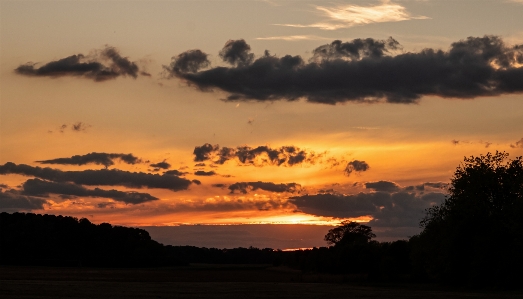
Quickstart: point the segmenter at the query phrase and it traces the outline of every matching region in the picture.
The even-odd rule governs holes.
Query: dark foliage
[[[466,158],[456,171],[449,187],[449,195],[442,204],[429,209],[421,224],[424,229],[420,235],[410,239],[413,246],[414,275],[418,276],[454,284],[482,285],[493,285],[502,287],[519,285],[523,277],[523,205],[523,158],[519,157],[513,160],[507,160],[508,154],[498,153]]]
[[[0,264],[15,265],[85,266],[106,267],[136,267],[178,265],[184,263],[170,255],[163,245],[151,239],[147,231],[140,229],[117,226],[113,226],[107,223],[96,225],[84,218],[80,219],[60,216],[17,213],[0,213]]]

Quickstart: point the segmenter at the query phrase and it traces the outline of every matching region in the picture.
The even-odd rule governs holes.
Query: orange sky
[[[345,219],[365,221],[380,231],[416,231],[424,209],[441,201],[450,178],[463,157],[497,151],[508,151],[512,157],[523,154],[523,96],[520,90],[523,55],[512,47],[523,44],[523,5],[515,1],[483,1],[474,5],[437,1],[346,1],[335,6],[321,2],[267,1],[206,1],[98,2],[0,1],[1,56],[0,61],[1,102],[0,151],[0,211],[61,214],[121,225],[154,226],[189,224],[302,224],[335,225]],[[347,67],[375,59],[394,59],[419,55],[424,47],[450,54],[454,44],[471,36],[480,38],[487,35],[499,37],[511,63],[501,67],[500,57],[489,60],[493,72],[511,69],[515,75],[515,91],[501,88],[510,81],[479,88],[484,93],[475,95],[464,87],[452,87],[456,96],[443,93],[445,83],[437,83],[430,92],[419,92],[427,86],[406,85],[420,96],[410,103],[407,96],[392,104],[390,98],[368,96],[382,87],[367,82],[386,76],[386,69],[347,89],[341,100],[332,95],[333,91],[316,82],[331,75],[327,72],[299,88],[271,86],[256,89],[257,82],[249,82],[248,72],[227,83],[225,74],[213,79],[213,71],[241,72],[252,66],[289,55],[301,58],[300,72],[314,68],[314,50],[337,39],[354,47],[357,38],[371,38],[378,44],[391,36],[402,45],[377,58],[361,49],[358,57],[324,57],[324,70],[331,61]],[[108,67],[112,60],[102,53],[112,46],[122,59],[140,71],[124,73],[125,66],[114,67],[115,78],[100,81],[92,74],[45,70],[42,66],[82,52],[81,63],[92,62]],[[138,159],[130,165],[115,157],[105,171],[97,159],[81,164],[43,164],[38,161],[91,154],[131,154]],[[208,63],[193,71],[175,69],[188,49],[205,52]],[[249,48],[226,61],[227,41],[243,39]],[[112,174],[118,169],[129,178],[112,185],[88,180]],[[174,170],[181,172],[173,180],[188,185],[175,190],[157,177]],[[205,144],[219,147],[200,160],[193,152]],[[297,154],[284,151],[286,146],[303,153],[304,161],[290,162]],[[261,147],[278,152],[283,162],[274,162]],[[225,163],[217,162],[224,147],[233,150]],[[49,167],[58,171],[55,177],[39,173],[38,167]],[[255,157],[245,163],[240,160],[243,146]],[[321,104],[314,97],[322,93],[335,104]],[[156,169],[150,164],[166,162],[170,167]],[[75,179],[71,176],[86,176],[89,170],[96,171],[86,179]],[[361,91],[359,100],[346,96]],[[24,65],[29,72],[14,71]],[[369,83],[372,91],[360,88]],[[420,74],[432,72],[427,66]],[[199,170],[211,175],[201,176]]]

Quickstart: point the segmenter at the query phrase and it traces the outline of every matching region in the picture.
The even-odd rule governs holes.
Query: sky
[[[424,210],[443,201],[453,173],[464,157],[505,150],[512,158],[523,154],[523,0],[446,1],[432,0],[374,1],[210,1],[0,1],[0,211],[59,214],[119,225],[144,227],[166,244],[228,247],[256,245],[260,247],[291,248],[323,246],[322,232],[347,219],[371,226],[380,240],[404,239],[419,232]]]

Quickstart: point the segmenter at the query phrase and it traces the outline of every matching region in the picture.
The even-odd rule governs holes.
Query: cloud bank
[[[20,194],[19,191],[13,189],[4,191],[0,190],[0,211],[9,212],[14,212],[22,210],[29,211],[39,209],[43,209],[44,205],[47,201],[44,199]]]
[[[135,62],[131,62],[128,58],[122,57],[116,48],[109,46],[101,50],[97,51],[92,54],[87,56],[82,54],[72,55],[65,58],[50,62],[39,67],[35,67],[36,63],[28,63],[20,66],[15,69],[15,73],[26,76],[41,77],[59,77],[68,76],[88,78],[98,82],[114,79],[121,76],[129,76],[136,79],[139,74],[149,75],[146,73],[140,72],[139,68]]]
[[[28,176],[33,176],[38,178],[55,182],[71,182],[75,184],[97,186],[95,185],[106,186],[112,186],[117,185],[132,188],[159,188],[174,191],[187,190],[192,181],[173,175],[166,174],[162,175],[139,172],[131,172],[114,169],[89,170],[79,171],[64,171],[56,169],[48,168],[35,167],[23,164],[15,164],[10,161],[5,164],[0,166],[0,175],[13,174],[18,174]]]
[[[233,184],[228,187],[231,193],[235,193],[237,191],[243,194],[246,194],[251,191],[262,190],[272,192],[281,193],[285,192],[294,193],[301,191],[301,185],[296,183],[291,183],[283,184],[285,183],[278,184],[270,182],[263,182],[260,181],[256,182],[238,182]],[[221,183],[214,187],[223,187]]]
[[[413,192],[397,191],[399,192],[386,192],[381,191],[370,193],[360,193],[352,195],[330,194],[323,194],[296,196],[289,199],[299,210],[312,215],[345,218],[365,216],[372,216],[373,218],[368,225],[379,227],[385,227],[406,226],[417,227],[424,214],[424,210],[430,207],[434,204],[439,204],[444,198],[444,193],[433,192],[422,194],[417,194]]]
[[[35,161],[42,164],[50,164],[73,165],[79,165],[93,164],[102,165],[106,167],[106,168],[114,164],[114,160],[119,160],[127,164],[134,164],[142,162],[140,159],[131,154],[113,153],[98,153],[95,152],[84,155],[75,155],[69,158],[59,158],[48,160]]]
[[[147,193],[131,192],[127,192],[111,189],[113,190],[105,190],[98,188],[92,189],[92,190],[76,184],[63,182],[51,182],[38,179],[28,179],[22,186],[22,193],[25,195],[48,197],[50,193],[62,195],[86,197],[96,197],[109,198],[115,201],[123,202],[129,204],[137,204],[157,200],[157,198]]]
[[[312,103],[334,104],[348,102],[361,102],[416,103],[424,96],[469,99],[479,97],[519,93],[523,92],[523,45],[509,46],[499,36],[486,36],[482,37],[472,37],[452,43],[448,51],[428,48],[416,53],[392,54],[402,48],[398,42],[391,38],[387,40],[357,39],[347,42],[335,41],[312,50],[314,55],[308,63],[300,56],[286,55],[282,57],[271,56],[267,50],[263,56],[251,60],[250,47],[242,40],[228,41],[222,52],[235,54],[222,56],[223,60],[231,66],[211,67],[207,55],[200,50],[191,50],[174,57],[170,65],[164,67],[170,77],[176,77],[184,81],[202,91],[222,90],[228,94],[226,101],[267,101],[284,100],[293,101],[303,98]]]
[[[223,147],[206,143],[201,146],[196,146],[193,152],[195,162],[211,161],[216,164],[223,164],[228,161],[233,159],[237,161],[241,164],[259,166],[271,165],[280,166],[292,166],[307,163],[314,164],[324,155],[300,149],[294,146],[283,146],[279,148],[272,148],[268,146],[260,146],[256,147],[244,146],[239,146],[235,148]]]

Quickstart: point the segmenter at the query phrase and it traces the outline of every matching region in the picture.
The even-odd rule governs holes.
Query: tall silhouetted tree
[[[442,204],[429,209],[421,224],[424,229],[420,235],[411,239],[414,245],[413,257],[416,271],[442,281],[460,284],[477,284],[514,285],[522,280],[523,256],[523,158],[519,157],[513,160],[508,160],[508,153],[498,153],[466,158],[455,172],[448,190],[449,194]]]

